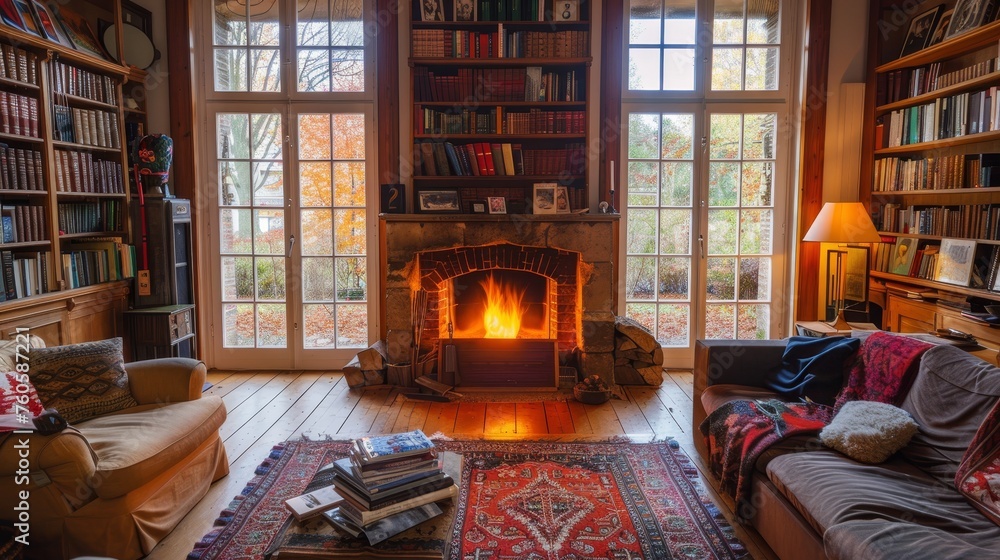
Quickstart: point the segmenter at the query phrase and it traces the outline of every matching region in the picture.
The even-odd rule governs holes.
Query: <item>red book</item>
[[[494,164],[493,155],[490,144],[485,142],[480,144],[483,151],[482,155],[487,171],[486,175],[492,176],[497,174]],[[481,155],[477,150],[477,158]]]

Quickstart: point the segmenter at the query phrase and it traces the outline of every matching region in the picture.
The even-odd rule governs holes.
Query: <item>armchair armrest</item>
[[[188,358],[161,358],[124,364],[128,374],[130,388],[133,396],[139,404],[147,404],[188,401],[200,399],[207,372],[206,366],[201,361]]]
[[[6,434],[0,438],[0,472],[9,473],[0,479],[0,520],[16,522],[18,513],[14,508],[18,503],[20,491],[30,491],[31,521],[41,523],[67,515],[92,500],[94,496],[93,485],[98,483],[95,478],[97,458],[85,437],[74,428],[70,427],[62,432],[50,435],[32,434]],[[27,469],[23,468],[25,452],[28,456]]]

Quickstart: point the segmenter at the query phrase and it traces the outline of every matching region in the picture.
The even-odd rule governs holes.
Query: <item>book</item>
[[[454,481],[451,477],[439,472],[436,476],[421,481],[411,488],[399,489],[374,495],[366,494],[364,489],[358,486],[356,482],[336,472],[332,479],[334,485],[345,501],[363,510],[370,511],[381,510],[419,497],[426,494],[433,493],[453,485]]]
[[[410,499],[375,510],[364,510],[346,500],[340,505],[340,510],[344,517],[361,526],[367,526],[379,520],[413,508],[436,502],[454,498],[459,493],[455,483],[447,487],[436,491],[420,495]]]
[[[296,520],[301,521],[306,520],[319,515],[326,511],[338,506],[343,502],[343,498],[337,491],[335,487],[329,486],[286,500],[285,504]]]
[[[361,453],[359,460],[364,464],[386,461],[399,458],[422,454],[434,447],[433,443],[420,429],[407,432],[387,435],[362,437],[357,440],[358,448]]]
[[[323,518],[337,529],[356,537],[363,535],[368,541],[370,545],[375,545],[387,539],[443,513],[442,509],[437,504],[431,503],[392,515],[377,521],[367,526],[358,526],[342,514],[338,507],[323,513]]]

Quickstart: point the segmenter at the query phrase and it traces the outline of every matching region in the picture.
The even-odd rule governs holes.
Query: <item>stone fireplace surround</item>
[[[424,352],[429,350],[442,334],[440,322],[443,304],[438,306],[439,294],[446,292],[446,284],[451,278],[476,270],[504,269],[529,271],[549,278],[555,285],[556,338],[562,363],[571,363],[575,355],[581,376],[596,374],[614,384],[615,303],[616,277],[613,265],[618,246],[618,215],[448,215],[383,214],[380,219],[383,334],[390,348],[408,347],[411,334],[411,293],[422,286],[428,293],[428,304],[421,344]]]

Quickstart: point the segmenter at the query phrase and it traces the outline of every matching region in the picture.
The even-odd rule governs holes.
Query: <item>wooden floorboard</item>
[[[665,372],[661,387],[626,387],[623,398],[600,405],[585,405],[575,401],[434,403],[409,399],[392,389],[351,390],[340,372],[210,371],[206,379],[214,385],[205,393],[222,397],[229,415],[221,430],[230,462],[230,475],[213,484],[206,496],[146,558],[154,560],[173,560],[184,558],[198,540],[212,528],[213,521],[254,475],[254,471],[276,444],[297,437],[348,439],[371,433],[387,433],[420,429],[428,434],[439,432],[450,437],[492,437],[501,438],[547,436],[564,438],[577,436],[604,437],[627,435],[640,440],[675,438],[702,474],[708,492],[732,524],[732,505],[719,495],[694,448],[691,421],[692,372],[672,370]],[[773,560],[774,556],[756,533],[734,524],[735,530],[755,559]]]

